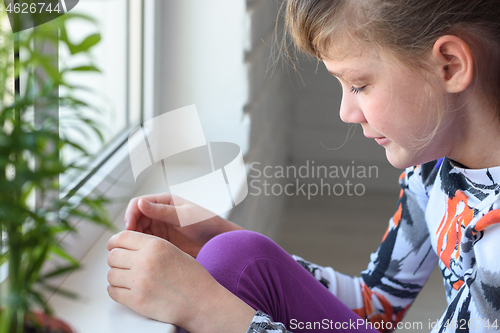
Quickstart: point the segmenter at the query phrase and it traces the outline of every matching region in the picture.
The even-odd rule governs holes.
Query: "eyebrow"
[[[335,72],[328,70],[329,73],[334,76],[339,78],[343,78],[343,77],[346,73],[349,74],[354,74],[358,73],[358,71],[348,68],[344,68],[339,72]]]
[[[350,68],[343,68],[338,72],[336,72],[328,70],[328,72],[337,78],[343,80],[350,81],[349,79],[356,81],[372,79],[373,77],[371,73],[365,73],[362,71]],[[344,76],[348,76],[347,80]]]

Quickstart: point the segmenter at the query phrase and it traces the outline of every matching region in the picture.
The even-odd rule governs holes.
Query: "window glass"
[[[99,113],[89,109],[86,115],[103,125],[104,142],[100,141],[97,135],[87,132],[83,133],[61,125],[60,134],[71,138],[95,156],[135,122],[139,121],[141,111],[135,103],[132,117],[129,104],[131,98],[128,85],[131,67],[136,73],[141,67],[140,58],[134,57],[132,63],[130,55],[130,19],[140,20],[141,12],[135,11],[134,17],[129,15],[129,2],[124,0],[83,0],[70,12],[88,15],[96,20],[96,24],[92,24],[83,20],[73,20],[68,27],[68,37],[74,42],[82,41],[86,36],[98,32],[101,36],[101,41],[94,48],[92,55],[94,65],[101,71],[100,73],[78,72],[68,74],[67,79],[71,84],[86,87],[76,96],[99,109]],[[60,68],[67,67],[76,67],[81,65],[81,59],[70,55],[69,50],[61,45],[59,50],[60,62]],[[76,150],[68,148],[63,152],[62,156],[66,161],[84,163],[89,161],[81,160],[81,156]],[[61,124],[72,124],[67,122],[69,111],[60,107]],[[62,187],[75,180],[75,175],[62,175],[61,180]],[[131,94],[136,100],[140,98],[140,88]],[[141,36],[140,24],[138,31],[134,31],[135,41],[137,34]],[[141,1],[132,0],[131,3],[139,3],[140,9]],[[140,43],[135,45],[140,51]],[[141,80],[134,77],[140,84]]]

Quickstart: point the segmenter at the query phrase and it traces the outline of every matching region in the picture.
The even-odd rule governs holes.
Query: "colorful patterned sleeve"
[[[273,322],[272,318],[268,315],[260,311],[257,311],[246,333],[292,333],[287,331],[285,327],[282,323],[277,322]]]
[[[371,255],[371,261],[366,270],[362,272],[361,277],[351,277],[335,271],[331,268],[326,268],[310,263],[299,257],[293,257],[310,272],[334,294],[357,314],[373,323],[373,327],[377,327],[376,323],[385,323],[391,322],[393,328],[400,321],[424,285],[437,263],[438,259],[432,248],[424,214],[428,199],[427,190],[427,184],[431,184],[436,173],[436,162],[407,169],[400,178],[401,191],[395,215],[390,219],[389,226],[377,251]],[[383,327],[392,327],[386,324]]]
[[[461,245],[465,252],[474,252],[474,262],[470,263],[470,268],[465,271],[463,280],[459,279],[455,283],[451,283],[448,291],[449,305],[447,309],[432,332],[447,333],[466,332],[470,333],[483,332],[500,332],[500,262],[497,257],[500,252],[500,209],[490,210],[490,211],[466,229]],[[448,267],[440,268],[450,275]],[[462,265],[466,265],[466,260],[462,260]]]

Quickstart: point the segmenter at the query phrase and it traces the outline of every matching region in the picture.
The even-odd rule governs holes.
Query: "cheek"
[[[380,113],[386,121],[384,125],[384,129],[396,134],[404,134],[404,138],[418,139],[427,134],[429,130],[432,130],[437,118],[437,112],[435,102],[429,98],[428,93],[422,85],[403,85],[394,89],[391,94],[387,94],[383,100],[379,100],[377,107],[381,108],[386,111]]]
[[[398,108],[394,106],[394,102],[389,94],[382,92],[369,99],[363,104],[362,109],[369,125],[381,134],[389,135],[388,131],[394,131],[396,126],[400,120],[396,119],[399,117]]]

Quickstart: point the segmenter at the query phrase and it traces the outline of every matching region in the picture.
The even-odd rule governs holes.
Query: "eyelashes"
[[[352,92],[350,93],[357,94],[363,91],[366,87],[367,86],[365,86],[358,88],[357,88],[353,86],[352,85],[350,91]]]

